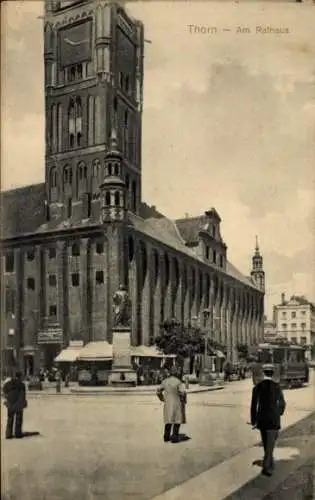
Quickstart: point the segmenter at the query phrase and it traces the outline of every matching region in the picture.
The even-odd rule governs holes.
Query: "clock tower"
[[[46,0],[44,30],[45,88],[46,139],[45,174],[47,197],[47,220],[57,219],[71,222],[100,217],[100,186],[104,180],[106,159],[109,152],[113,126],[117,137],[117,147],[121,155],[123,177],[126,193],[126,209],[138,214],[141,197],[141,139],[144,31],[142,23],[131,18],[118,3],[109,3],[102,0]]]

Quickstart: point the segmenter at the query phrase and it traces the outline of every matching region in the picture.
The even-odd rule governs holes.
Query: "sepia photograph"
[[[1,272],[0,325],[1,365],[1,499],[10,500],[309,500],[315,499],[315,6],[314,0],[6,0],[1,2],[1,175],[0,212]]]

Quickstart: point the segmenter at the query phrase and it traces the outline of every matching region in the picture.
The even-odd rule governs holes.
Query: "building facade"
[[[46,0],[45,5],[44,34],[46,146],[44,183],[6,192],[2,196],[3,218],[2,251],[2,333],[4,350],[14,352],[20,363],[30,371],[41,365],[49,366],[58,352],[71,341],[84,341],[111,340],[112,314],[112,296],[121,283],[127,285],[132,302],[132,344],[152,345],[163,320],[175,317],[185,325],[194,317],[219,340],[227,345],[229,356],[235,360],[238,342],[253,344],[263,339],[264,309],[264,278],[263,263],[257,242],[250,277],[244,276],[228,261],[227,248],[221,235],[219,214],[212,208],[199,217],[170,220],[141,200],[141,157],[144,30],[142,23],[131,19],[119,5],[98,0],[84,0],[68,2]]]
[[[276,340],[277,338],[277,334],[276,325],[274,320],[268,320],[267,317],[265,317],[264,322],[264,342],[272,342]]]
[[[291,342],[301,344],[309,347],[309,350],[314,350],[315,340],[315,306],[304,297],[297,296],[293,296],[288,300],[286,300],[284,292],[281,297],[281,304],[274,306],[274,311],[277,336],[288,339]]]

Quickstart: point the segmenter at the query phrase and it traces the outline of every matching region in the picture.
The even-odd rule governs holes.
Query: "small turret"
[[[122,167],[123,169],[122,160],[123,158],[121,154],[118,150],[116,130],[113,128],[111,137],[109,150],[105,157],[105,173],[103,181],[100,186],[101,200],[101,223],[112,222],[121,222],[125,221],[126,215],[126,186],[123,177]]]

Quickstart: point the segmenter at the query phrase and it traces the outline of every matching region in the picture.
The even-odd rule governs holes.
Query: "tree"
[[[215,355],[215,351],[219,350],[226,354],[226,347],[213,339],[208,337],[206,333],[199,328],[191,325],[185,326],[175,319],[167,320],[161,325],[161,331],[159,336],[155,340],[156,346],[165,354],[176,354],[178,361],[182,363],[184,358],[188,358],[192,359],[196,354],[205,354],[205,339],[207,339],[207,353]]]

